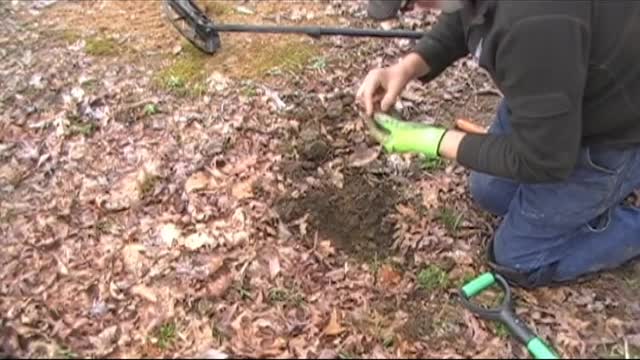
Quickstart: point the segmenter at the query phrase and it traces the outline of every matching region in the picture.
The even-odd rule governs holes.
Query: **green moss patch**
[[[105,37],[92,37],[85,40],[86,41],[85,48],[85,52],[89,55],[101,57],[111,56],[118,55],[122,50],[120,46],[114,39]]]
[[[179,95],[199,95],[205,92],[204,80],[206,79],[205,75],[206,55],[201,52],[190,44],[185,44],[182,52],[173,63],[159,72],[155,78],[156,84],[165,89]]]
[[[317,48],[306,42],[300,42],[292,41],[286,43],[278,44],[272,47],[263,48],[263,51],[257,52],[255,57],[251,62],[252,67],[256,75],[264,75],[272,71],[297,71],[303,68],[309,62],[317,56]]]
[[[418,274],[417,279],[418,284],[419,288],[425,290],[429,290],[444,289],[449,285],[449,281],[447,273],[436,265],[429,265]]]

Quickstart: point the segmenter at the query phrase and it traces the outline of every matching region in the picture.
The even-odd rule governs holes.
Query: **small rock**
[[[300,139],[304,142],[312,142],[317,139],[318,139],[320,135],[318,131],[317,130],[310,127],[305,127],[300,133]]]
[[[351,156],[349,156],[348,162],[350,167],[362,167],[367,165],[377,159],[377,158],[380,153],[381,149],[380,147],[376,148],[358,147]]]
[[[159,231],[159,236],[162,244],[170,248],[178,238],[179,239],[181,235],[181,230],[171,223],[167,223],[162,226]]]
[[[355,99],[355,97],[351,94],[345,94],[342,99],[342,102],[343,106],[350,106],[354,103]]]
[[[205,359],[228,359],[229,355],[221,351],[214,349],[209,349],[201,354],[199,357]]]
[[[43,77],[42,74],[38,73],[32,76],[28,84],[37,89],[43,89],[46,87],[45,86],[42,80]]]
[[[71,94],[74,99],[79,102],[83,99],[85,93],[83,89],[79,87],[75,87],[71,90]]]
[[[205,233],[193,233],[184,239],[180,239],[179,242],[180,244],[193,251],[197,250],[201,247],[207,245],[214,247],[218,244],[217,240]]]
[[[343,104],[342,100],[335,100],[328,103],[326,112],[327,116],[331,119],[336,119],[340,117],[342,115],[343,111]]]
[[[394,28],[398,25],[398,21],[395,19],[390,19],[392,20],[387,20],[380,23],[380,27],[384,30],[390,30]]]
[[[130,244],[125,246],[122,252],[123,261],[125,268],[128,272],[132,273],[138,276],[142,275],[149,266],[149,261],[144,254],[146,249],[144,245],[138,244]]]
[[[210,178],[209,174],[203,171],[200,171],[190,176],[185,183],[185,190],[187,193],[196,192],[207,188],[210,182]]]
[[[301,166],[302,170],[308,171],[316,169],[317,167],[316,163],[315,163],[311,161],[304,161],[300,163],[300,168]]]
[[[321,161],[326,157],[329,151],[329,147],[323,140],[317,140],[312,142],[305,145],[302,154],[305,160],[316,162]]]
[[[220,154],[223,152],[224,148],[224,140],[221,138],[214,138],[216,139],[211,139],[206,143],[201,152],[204,156],[209,157]]]

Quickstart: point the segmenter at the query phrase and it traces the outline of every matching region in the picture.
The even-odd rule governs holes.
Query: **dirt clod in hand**
[[[360,171],[352,170],[344,174],[344,186],[340,189],[329,183],[324,184],[318,189],[313,189],[297,199],[285,198],[279,200],[276,207],[279,214],[284,221],[289,222],[302,218],[305,214],[309,214],[309,227],[307,231],[310,235],[317,231],[319,236],[330,241],[338,248],[357,258],[369,260],[377,256],[379,258],[387,256],[393,241],[392,237],[393,223],[386,217],[391,211],[397,196],[391,184],[387,182],[375,182]]]

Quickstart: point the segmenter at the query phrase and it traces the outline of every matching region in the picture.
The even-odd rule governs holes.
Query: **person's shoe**
[[[407,4],[408,0],[369,0],[368,2],[367,13],[369,17],[375,20],[380,21],[388,20],[396,17],[399,11]]]
[[[531,283],[528,274],[523,272],[520,272],[511,268],[498,264],[495,258],[493,247],[493,239],[490,239],[485,254],[488,265],[492,271],[500,275],[505,278],[510,285],[519,287],[527,289],[531,289],[535,287],[535,285]]]
[[[562,281],[552,281],[553,274],[555,271],[555,266],[548,267],[543,273],[538,275],[540,284],[532,282],[530,273],[523,272],[498,264],[493,251],[493,239],[491,239],[488,244],[485,255],[486,260],[490,269],[495,273],[499,274],[504,277],[511,286],[514,286],[529,290],[541,287],[554,288],[575,284],[579,284],[590,281],[598,277],[599,273],[586,274],[572,280]]]

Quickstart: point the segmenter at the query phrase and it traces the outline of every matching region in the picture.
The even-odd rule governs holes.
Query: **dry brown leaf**
[[[209,349],[205,351],[199,356],[198,355],[199,358],[208,359],[228,359],[229,355],[222,351],[215,349]]]
[[[408,218],[413,219],[417,218],[417,215],[414,209],[402,204],[398,204],[397,206],[396,204],[396,210],[403,216]]]
[[[605,324],[606,333],[610,333],[614,338],[619,338],[623,336],[624,336],[625,328],[626,323],[618,318],[614,317],[613,317],[606,319]]]
[[[280,240],[285,241],[289,240],[292,236],[291,232],[286,225],[281,222],[278,222],[278,235]]]
[[[347,161],[350,167],[363,167],[374,161],[379,155],[382,147],[366,148],[368,147],[358,147],[351,156],[350,155]]]
[[[197,232],[199,233],[194,233],[185,238],[179,240],[179,243],[184,246],[190,250],[194,251],[206,245],[215,247],[218,243],[216,239],[205,233]]]
[[[238,161],[228,163],[223,170],[226,173],[230,175],[236,175],[241,173],[245,171],[257,163],[257,155],[253,155]]]
[[[482,350],[474,355],[474,358],[485,359],[489,359],[502,358],[501,353],[500,353],[503,348],[500,338],[492,338],[489,343],[482,344],[485,345],[479,348]]]
[[[118,211],[126,209],[132,206],[139,200],[141,195],[138,178],[139,178],[139,172],[130,172],[118,181],[110,191],[103,206],[108,210],[113,211]]]
[[[288,347],[292,350],[294,356],[299,359],[306,359],[310,358],[308,354],[312,345],[310,347],[309,341],[303,336],[298,337],[294,337],[290,339],[288,343]]]
[[[332,244],[330,240],[325,240],[318,243],[318,251],[324,256],[328,256],[335,255],[336,251]]]
[[[471,338],[474,343],[479,345],[485,343],[489,335],[481,326],[477,318],[470,312],[465,310],[464,315],[465,323],[467,324],[469,331],[471,335]]]
[[[140,285],[133,286],[130,291],[132,295],[139,296],[153,303],[157,302],[157,297],[155,293],[154,294],[154,290],[144,285]]]
[[[274,256],[269,259],[269,270],[271,279],[275,279],[277,277],[281,270],[281,268],[279,260],[277,257],[278,256]]]
[[[584,341],[580,337],[578,334],[569,334],[565,332],[558,332],[556,335],[555,342],[559,344],[563,349],[576,351],[579,353],[584,353],[586,349],[586,345]]]
[[[210,178],[209,174],[203,171],[195,173],[190,176],[185,183],[185,192],[190,193],[197,191],[202,190],[207,188],[210,182]]]
[[[0,179],[3,179],[10,183],[14,183],[18,181],[20,178],[22,173],[19,169],[19,165],[7,163],[1,166],[0,167]]]
[[[116,344],[120,335],[120,329],[116,324],[105,329],[98,335],[89,337],[89,340],[94,347],[96,348],[96,352],[100,355],[106,355],[112,351]]]
[[[324,334],[330,336],[335,336],[340,334],[346,330],[340,325],[338,318],[338,314],[337,309],[334,308],[331,314],[331,316],[329,322],[325,328],[324,330]]]
[[[244,199],[249,198],[253,196],[253,192],[252,187],[253,179],[250,179],[245,181],[237,183],[232,187],[232,196],[236,198],[237,199]]]
[[[168,223],[161,226],[159,233],[160,239],[163,245],[170,247],[174,244],[175,241],[179,239],[181,235],[181,231],[176,225],[171,223]]]
[[[147,265],[147,260],[143,253],[146,249],[145,245],[137,244],[129,244],[124,247],[122,252],[124,265],[127,270],[138,275],[140,275],[142,271]]]
[[[62,260],[56,255],[54,255],[55,260],[56,258],[58,273],[61,275],[65,276],[69,275],[69,270],[68,268]]]
[[[383,349],[381,345],[380,346],[379,344],[375,346],[373,350],[372,358],[377,359],[388,359],[392,357]]]
[[[626,338],[629,344],[637,348],[640,348],[640,334],[633,334],[631,335],[627,335]]]
[[[323,349],[317,357],[317,359],[334,359],[338,358],[338,353],[334,350],[327,349]]]
[[[209,297],[214,298],[218,298],[222,297],[233,283],[234,275],[233,273],[225,273],[212,282],[207,285],[207,293]]]
[[[387,264],[381,266],[379,273],[381,285],[385,288],[390,288],[395,286],[402,280],[402,275],[398,272],[391,266]]]
[[[421,188],[422,198],[422,203],[425,208],[430,209],[435,208],[439,206],[439,189],[437,185],[432,182],[424,182]]]
[[[205,263],[206,263],[208,270],[210,274],[213,274],[219,270],[224,264],[224,258],[220,256],[216,255],[211,255],[205,258]]]

